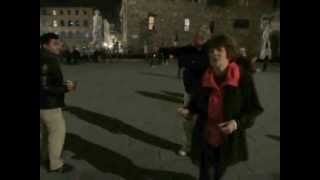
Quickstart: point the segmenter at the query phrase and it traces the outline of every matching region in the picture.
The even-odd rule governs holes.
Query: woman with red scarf
[[[254,123],[255,118],[264,111],[259,101],[251,74],[241,69],[234,61],[236,56],[234,43],[231,38],[224,35],[219,35],[208,41],[208,49],[210,65],[203,74],[201,85],[198,89],[192,96],[189,105],[182,113],[185,117],[197,114],[198,116],[194,133],[193,144],[193,152],[200,152],[198,158],[200,161],[200,180],[219,180],[224,173],[227,167],[242,161],[248,160],[248,150],[246,140],[246,129],[251,127]]]

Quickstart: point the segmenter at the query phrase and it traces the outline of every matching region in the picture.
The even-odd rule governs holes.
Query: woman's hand
[[[237,124],[235,120],[232,120],[225,122],[218,125],[223,133],[227,135],[232,134],[236,129],[237,131]]]

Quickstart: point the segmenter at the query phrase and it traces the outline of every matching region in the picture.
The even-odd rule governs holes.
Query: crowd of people
[[[70,49],[64,47],[61,52],[62,62],[63,63],[69,65],[75,65],[83,63],[104,63],[109,62],[111,63],[119,61],[119,59],[123,57],[123,53],[117,45],[116,45],[112,48],[97,48],[99,49],[81,48],[83,49],[72,47],[74,48]]]
[[[150,52],[144,47],[145,59],[152,67],[156,64],[167,64],[169,59],[173,56],[177,59],[179,69],[177,75],[182,77],[185,92],[184,103],[177,111],[183,118],[183,126],[185,131],[184,140],[181,148],[177,153],[182,156],[188,156],[200,167],[199,180],[220,180],[228,167],[237,163],[248,160],[248,150],[246,138],[246,130],[254,125],[256,117],[263,112],[253,80],[256,58],[248,58],[245,48],[237,48],[234,39],[225,35],[215,35],[212,30],[211,36],[207,41],[200,32],[195,34],[191,44],[183,47],[165,48],[155,48]],[[64,81],[58,62],[58,57],[62,52],[61,43],[57,35],[49,33],[41,36],[40,71],[40,122],[45,125],[48,133],[48,162],[50,172],[67,172],[72,170],[72,166],[65,164],[61,158],[65,135],[65,124],[61,110],[64,106],[64,94],[76,91],[76,83],[69,81]],[[75,50],[65,57],[74,57],[72,59],[90,58],[89,54],[83,55]],[[98,62],[99,52],[94,52],[94,62]]]

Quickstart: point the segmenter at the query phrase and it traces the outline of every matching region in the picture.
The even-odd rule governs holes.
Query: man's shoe
[[[57,173],[66,173],[71,171],[75,168],[73,166],[66,164],[63,165],[63,166],[55,170],[49,170],[50,173],[54,172]]]

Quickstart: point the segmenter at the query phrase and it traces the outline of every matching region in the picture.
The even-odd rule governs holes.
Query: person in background
[[[208,65],[208,62],[205,49],[203,47],[204,42],[204,38],[201,33],[197,32],[193,38],[192,44],[178,49],[178,53],[176,53],[178,60],[179,64],[183,69],[183,82],[185,91],[184,96],[184,103],[183,107],[178,108],[178,114],[189,103],[191,96],[200,84],[202,75],[205,69]],[[181,156],[186,156],[191,150],[191,142],[192,136],[195,120],[184,120],[183,123],[185,133],[184,135],[182,148],[177,152]]]
[[[237,59],[236,63],[242,67],[242,68],[248,72],[253,73],[254,73],[254,65],[255,67],[253,60],[248,57],[247,54],[246,48],[243,48],[243,47],[239,49],[240,56]]]

